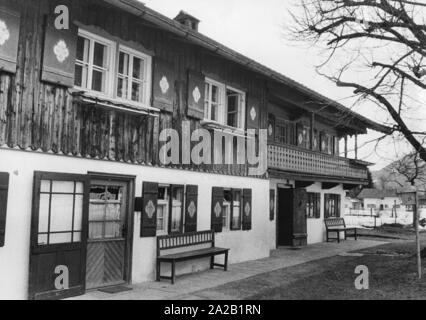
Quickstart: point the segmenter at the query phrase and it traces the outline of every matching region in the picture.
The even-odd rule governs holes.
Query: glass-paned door
[[[125,182],[92,181],[90,188],[87,256],[86,283],[88,289],[98,288],[125,283],[126,240],[127,236],[128,184]]]

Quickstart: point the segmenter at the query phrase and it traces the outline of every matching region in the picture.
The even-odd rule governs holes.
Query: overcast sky
[[[314,49],[288,42],[283,35],[284,30],[291,21],[288,10],[294,0],[217,0],[213,1],[201,0],[144,0],[143,2],[149,7],[171,18],[175,17],[181,9],[201,20],[199,31],[204,34],[241,53],[297,81],[326,96],[336,100],[347,106],[351,106],[351,100],[347,100],[351,95],[351,91],[338,88],[333,84],[316,73],[314,66],[320,61],[319,52]],[[406,149],[401,145],[395,146],[393,141],[388,140],[381,143],[378,150],[374,151],[374,143],[363,146],[360,151],[360,157],[364,160],[376,163],[373,169],[379,169],[395,158],[395,148],[400,151]],[[377,121],[382,121],[386,115],[370,105],[365,105],[353,110]],[[376,133],[370,131],[369,135],[359,137],[360,145],[377,137]],[[420,117],[418,113],[413,115],[414,119]],[[426,119],[426,115],[422,118]]]

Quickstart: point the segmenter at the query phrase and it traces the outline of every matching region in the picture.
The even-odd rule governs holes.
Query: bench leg
[[[340,231],[337,231],[337,238],[339,244],[340,242]]]
[[[357,229],[355,229],[355,241],[357,241]]]
[[[210,269],[214,270],[212,269],[214,269],[214,265],[215,257],[213,256],[211,256],[210,261]]]
[[[157,260],[156,273],[156,281],[159,281],[157,282],[161,281],[161,262]]]
[[[228,271],[228,252],[225,253],[224,269],[225,272]]]
[[[345,229],[344,233],[345,241],[347,240],[347,232]]]
[[[329,233],[330,232],[326,231],[326,241],[328,244],[329,240]]]
[[[173,285],[174,283],[175,285],[175,261],[172,262],[171,274],[172,280],[171,280]]]

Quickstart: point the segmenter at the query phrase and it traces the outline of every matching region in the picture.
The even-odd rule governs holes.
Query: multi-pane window
[[[340,217],[340,212],[341,196],[336,194],[325,194],[324,197],[324,204],[325,218],[336,217]]]
[[[159,234],[167,234],[168,230],[169,203],[170,199],[169,197],[170,193],[170,188],[168,187],[163,186],[159,186],[158,190],[158,194],[157,217],[157,230]]]
[[[224,231],[230,230],[230,222],[232,203],[232,190],[227,188],[224,192],[223,209],[222,213],[223,223],[223,230],[226,230]]]
[[[146,101],[145,95],[146,95],[145,89],[146,77],[146,72],[145,68],[146,62],[144,56],[132,50],[120,47],[118,63],[117,84],[117,97],[120,98],[137,102],[142,102]]]
[[[80,29],[77,44],[77,53],[75,67],[75,86],[79,89],[85,90],[97,95],[108,98],[124,100],[134,104],[148,106],[150,99],[150,91],[151,57],[147,55],[130,48],[125,47],[117,43],[82,30]]]
[[[306,213],[308,218],[320,218],[320,208],[321,194],[319,193],[308,193],[307,196]]]
[[[225,189],[224,192],[223,206],[222,217],[223,221],[222,223],[224,231],[234,230],[241,230],[242,224],[242,190],[236,189]]]
[[[179,186],[166,186],[162,185],[164,186],[159,186],[158,190],[157,201],[158,201],[157,208],[157,228],[158,234],[179,233],[183,231],[183,211],[184,195],[184,191],[183,187]]]
[[[275,135],[275,140],[277,143],[284,144],[294,145],[296,144],[295,133],[295,124],[289,121],[285,120],[279,120],[276,122]]]
[[[125,213],[124,202],[124,186],[102,185],[92,185],[90,189],[89,225],[89,240],[113,239],[122,238],[123,236],[123,230]]]
[[[81,242],[81,238],[83,215],[83,208],[84,186],[83,182],[71,181],[41,180],[39,198],[38,244],[39,246],[46,245]]]
[[[212,121],[235,128],[244,129],[245,124],[244,120],[245,114],[245,93],[236,89],[234,89],[218,82],[206,78],[205,89],[205,101],[204,116],[205,120]]]
[[[114,49],[113,43],[107,40],[83,32],[79,35],[77,43],[77,50],[75,70],[75,85],[83,89],[100,93],[107,95],[110,94],[110,77],[113,66],[112,54]]]
[[[242,191],[240,190],[233,190],[233,199],[232,215],[231,226],[231,230],[239,230],[241,229],[242,219]]]
[[[172,205],[171,211],[170,226],[170,231],[171,233],[175,233],[182,232],[183,230],[183,196],[184,192],[183,187],[172,187],[172,195],[171,199]]]
[[[205,119],[217,122],[221,122],[223,115],[223,111],[224,103],[223,99],[225,88],[225,86],[219,83],[211,81],[205,82],[205,116],[204,114]]]

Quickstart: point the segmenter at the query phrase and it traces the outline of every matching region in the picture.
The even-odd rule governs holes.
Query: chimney
[[[178,15],[173,19],[178,22],[182,25],[192,30],[197,31],[198,31],[198,27],[200,20],[199,20],[193,16],[181,10]]]

